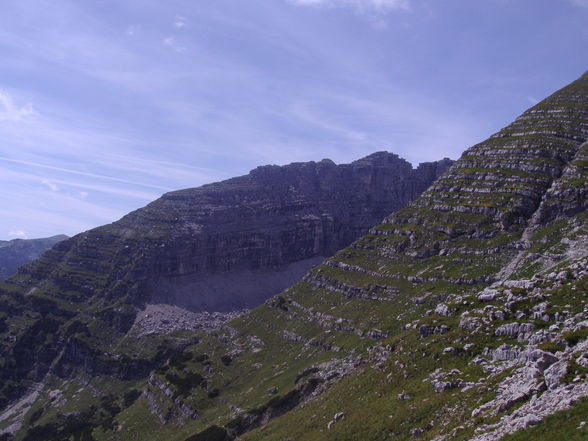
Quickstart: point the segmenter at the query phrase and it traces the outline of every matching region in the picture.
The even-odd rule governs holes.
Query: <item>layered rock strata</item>
[[[349,244],[391,212],[404,206],[419,195],[453,163],[448,159],[413,167],[406,161],[391,153],[379,152],[349,164],[337,165],[329,160],[280,166],[260,166],[247,175],[196,188],[172,192],[112,224],[97,228],[61,242],[0,286],[1,387],[5,398],[19,395],[27,380],[41,382],[49,372],[70,373],[81,367],[94,375],[107,374],[129,379],[161,360],[170,349],[184,343],[147,338],[164,334],[161,330],[203,329],[221,321],[204,316],[178,315],[187,325],[166,326],[153,321],[153,329],[132,330],[137,313],[151,303],[173,305],[195,312],[231,312],[253,307],[299,280],[309,269],[337,250]],[[137,334],[149,339],[148,346],[138,342]],[[129,346],[119,344],[125,338]]]

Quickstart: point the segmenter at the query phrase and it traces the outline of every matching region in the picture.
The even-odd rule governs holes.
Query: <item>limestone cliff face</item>
[[[55,244],[68,238],[66,235],[57,235],[48,238],[32,239],[16,239],[8,241],[0,241],[0,281],[14,274],[18,268],[38,258],[44,252]]]
[[[49,276],[65,290],[85,291],[79,286],[97,286],[73,274],[69,275],[72,266],[86,268],[91,278],[97,273],[108,279],[102,285],[111,296],[132,294],[135,302],[154,302],[176,304],[193,310],[226,311],[256,306],[301,278],[307,270],[360,236],[390,213],[404,206],[420,194],[452,164],[451,160],[422,164],[416,170],[406,161],[393,154],[380,152],[350,164],[338,165],[329,160],[280,166],[260,166],[247,175],[200,187],[168,193],[149,205],[126,216],[116,223],[80,235],[58,247],[61,254],[54,256],[63,269],[58,274]],[[88,294],[101,294],[92,288]]]
[[[144,293],[151,298],[195,309],[222,311],[255,306],[299,280],[307,270],[338,250],[348,245],[391,212],[398,210],[414,199],[451,165],[451,160],[423,164],[415,170],[405,161],[392,154],[380,152],[348,165],[336,165],[331,161],[292,164],[284,167],[266,166],[255,169],[249,175],[198,188],[169,193],[144,209],[121,220],[123,228],[135,229],[160,222],[162,212],[173,226],[161,246],[153,250],[146,260],[146,277]]]
[[[210,375],[196,364],[190,368],[213,381],[221,376],[223,384],[231,384],[231,409],[242,409],[242,413],[224,413],[230,421],[223,428],[229,439],[261,440],[276,439],[412,439],[497,441],[506,433],[526,428],[588,396],[588,302],[585,294],[588,286],[588,161],[588,73],[532,108],[495,135],[465,151],[461,158],[416,200],[392,214],[366,234],[307,273],[304,280],[229,324],[233,332],[219,336],[215,352],[231,352],[239,371],[219,367]],[[273,413],[277,402],[298,396],[301,388],[314,384],[323,395],[283,414]],[[221,408],[216,402],[187,397],[185,404],[196,409]],[[164,378],[183,375],[184,365],[177,369],[170,363],[156,375]],[[194,423],[195,440],[213,430],[201,420]],[[195,356],[211,349],[211,341],[187,349]],[[279,399],[259,392],[281,387]],[[556,439],[527,436],[518,439]],[[194,387],[192,397],[203,396]],[[577,433],[579,420],[570,431]]]
[[[535,219],[550,220],[561,214],[573,214],[585,209],[584,167],[587,153],[586,146],[579,147],[588,139],[588,124],[586,119],[588,106],[584,90],[588,82],[588,74],[584,74],[581,78],[547,98],[518,117],[514,122],[483,142],[466,150],[451,172],[434,184],[419,202],[418,206],[443,212],[459,212],[469,214],[488,216],[501,225],[504,230],[515,232],[526,226],[531,215],[541,208]]]

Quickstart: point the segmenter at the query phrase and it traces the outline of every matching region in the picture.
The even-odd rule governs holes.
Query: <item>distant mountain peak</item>
[[[15,239],[8,241],[0,241],[0,281],[16,273],[17,269],[22,266],[31,262],[39,257],[47,250],[57,243],[69,238],[65,235],[56,235],[48,238],[28,239]]]

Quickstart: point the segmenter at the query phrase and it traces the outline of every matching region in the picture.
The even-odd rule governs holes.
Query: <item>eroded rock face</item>
[[[223,311],[255,306],[299,280],[308,270],[336,251],[348,245],[391,212],[402,207],[415,198],[452,164],[450,160],[421,164],[416,170],[407,162],[390,153],[379,152],[351,164],[337,165],[328,160],[284,166],[266,166],[255,169],[249,175],[198,188],[169,193],[143,210],[126,217],[120,222],[133,228],[151,219],[157,220],[163,212],[173,213],[175,228],[166,239],[166,243],[151,256],[146,292],[158,301],[166,301],[196,310]]]
[[[311,268],[339,249],[347,246],[390,213],[402,207],[415,198],[453,163],[449,160],[422,164],[415,169],[406,161],[393,154],[379,152],[350,164],[338,165],[329,160],[278,166],[258,167],[247,175],[200,187],[168,193],[149,205],[126,216],[116,223],[78,235],[60,247],[61,255],[52,255],[53,260],[84,269],[90,276],[99,272],[111,279],[111,285],[100,293],[93,289],[97,284],[59,274],[56,282],[62,290],[79,291],[81,286],[92,286],[90,295],[134,296],[133,303],[169,303],[195,311],[231,311],[254,307],[296,282]],[[32,269],[35,279],[47,275],[34,273],[43,268]]]
[[[469,149],[458,162],[419,198],[308,274],[302,282],[220,328],[205,334],[198,343],[179,346],[185,354],[160,364],[145,394],[162,434],[169,433],[164,424],[188,424],[191,418],[184,405],[199,413],[198,438],[219,431],[235,437],[303,404],[307,410],[264,426],[263,439],[309,438],[323,439],[330,420],[330,435],[356,439],[412,439],[434,428],[436,441],[461,438],[495,441],[508,432],[526,427],[588,395],[585,367],[588,362],[585,328],[588,320],[585,291],[588,274],[587,222],[584,195],[588,165],[582,157],[588,137],[588,74],[542,102],[488,140]],[[116,329],[114,349],[98,347],[102,359],[127,362],[116,374],[124,379],[149,362],[154,369],[160,352],[144,355],[144,345],[158,334],[145,335],[138,351],[131,346],[146,327],[163,333],[172,327],[169,319],[136,321],[137,328],[125,329],[124,324],[137,315],[134,306],[160,296],[185,298],[162,287],[164,281],[179,287],[175,281],[241,273],[266,275],[308,258],[319,258],[350,229],[336,219],[352,212],[355,220],[371,210],[370,202],[360,197],[350,205],[338,192],[352,190],[358,195],[379,172],[373,170],[366,181],[361,160],[341,171],[329,162],[264,168],[244,177],[199,189],[173,193],[113,225],[98,229],[60,245],[51,252],[62,265],[55,270],[46,259],[30,268],[29,274],[52,274],[42,297],[34,284],[13,278],[13,285],[25,285],[3,303],[5,309],[30,315],[51,309],[52,314],[21,331],[22,321],[6,320],[15,338],[0,348],[8,355],[0,377],[7,398],[24,392],[9,390],[12,378],[34,380],[54,365],[62,371],[80,359],[91,376],[99,372],[91,353],[83,350],[84,328],[78,325],[79,337],[60,360],[59,337],[71,335],[56,312],[66,317],[71,304],[61,302],[62,312],[48,302],[54,288],[65,299],[83,306],[84,295],[104,302],[89,311],[91,330]],[[186,329],[202,325],[202,316],[166,311]],[[394,390],[413,396],[412,402],[389,406]],[[172,391],[200,393],[191,403],[174,398]],[[354,376],[346,386],[326,389],[344,375]],[[211,395],[204,395],[202,377],[211,380]],[[120,425],[116,438],[136,429]],[[194,387],[182,390],[190,372]],[[145,362],[139,365],[130,351],[135,350]],[[371,429],[386,420],[385,432]],[[84,270],[86,283],[79,285],[77,277]],[[320,400],[309,400],[319,392],[326,392]],[[195,284],[183,283],[188,295]],[[291,168],[302,168],[294,180]],[[344,398],[355,404],[343,409]],[[229,421],[222,430],[213,424]],[[334,421],[340,411],[348,416]],[[333,182],[344,183],[334,192]],[[125,357],[114,352],[123,347]],[[97,346],[107,339],[93,339]],[[423,393],[422,382],[431,386]]]

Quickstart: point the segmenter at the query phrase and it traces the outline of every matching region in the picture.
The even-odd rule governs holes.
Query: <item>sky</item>
[[[329,159],[346,164],[376,151],[389,150],[416,164],[448,157],[457,159],[464,150],[500,129],[529,107],[588,70],[588,0],[165,0],[2,0],[0,18],[0,239],[45,237],[61,233],[72,235],[116,220],[169,191],[197,186],[244,174],[259,165]]]

